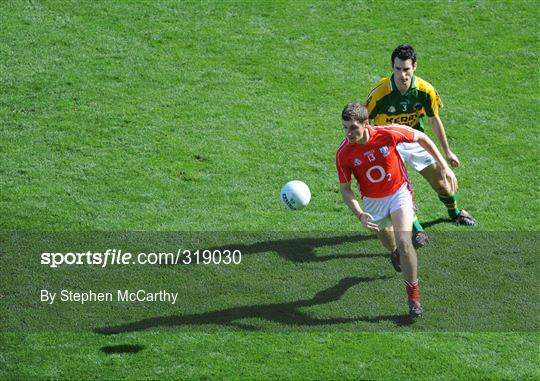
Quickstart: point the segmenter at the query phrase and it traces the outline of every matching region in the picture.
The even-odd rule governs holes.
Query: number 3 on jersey
[[[383,167],[379,165],[375,165],[368,169],[366,173],[367,178],[371,181],[371,182],[376,183],[383,181],[386,176],[388,182],[391,180],[391,173],[386,173]]]

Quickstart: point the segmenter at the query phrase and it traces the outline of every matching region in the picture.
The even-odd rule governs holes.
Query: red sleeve
[[[336,167],[338,174],[339,182],[342,183],[349,183],[351,180],[351,171],[350,167],[346,165],[346,159],[343,154],[343,150],[339,150],[336,154]]]
[[[399,125],[391,125],[384,128],[389,131],[392,137],[396,144],[403,142],[409,143],[414,141],[415,130],[407,126]]]

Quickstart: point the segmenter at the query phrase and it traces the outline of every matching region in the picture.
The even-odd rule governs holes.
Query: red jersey
[[[360,192],[362,196],[373,198],[381,198],[389,196],[397,191],[404,182],[409,182],[409,177],[403,162],[395,147],[400,142],[414,142],[414,129],[404,126],[393,125],[369,128],[370,136],[367,144],[350,144],[346,138],[342,143],[336,153],[336,165],[340,183],[350,183],[352,173],[358,182]]]

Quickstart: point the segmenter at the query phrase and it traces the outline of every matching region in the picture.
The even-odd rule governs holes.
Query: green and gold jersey
[[[432,117],[439,114],[439,109],[444,107],[439,95],[432,85],[418,77],[413,76],[409,90],[404,95],[399,91],[394,81],[394,76],[382,78],[371,91],[367,98],[366,105],[368,109],[369,118],[374,120],[374,125],[380,125],[399,124],[406,125],[424,132],[425,116]]]

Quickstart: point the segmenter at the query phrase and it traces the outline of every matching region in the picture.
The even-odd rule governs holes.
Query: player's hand
[[[457,191],[458,189],[458,182],[456,177],[454,173],[450,168],[446,166],[446,167],[442,169],[442,176],[446,185],[447,185],[452,193]]]
[[[458,158],[452,151],[448,151],[447,153],[446,151],[446,159],[448,162],[452,167],[456,168],[460,166],[460,162]]]
[[[360,218],[360,222],[368,229],[375,232],[379,231],[379,226],[373,222],[373,216],[368,213],[363,212]]]

